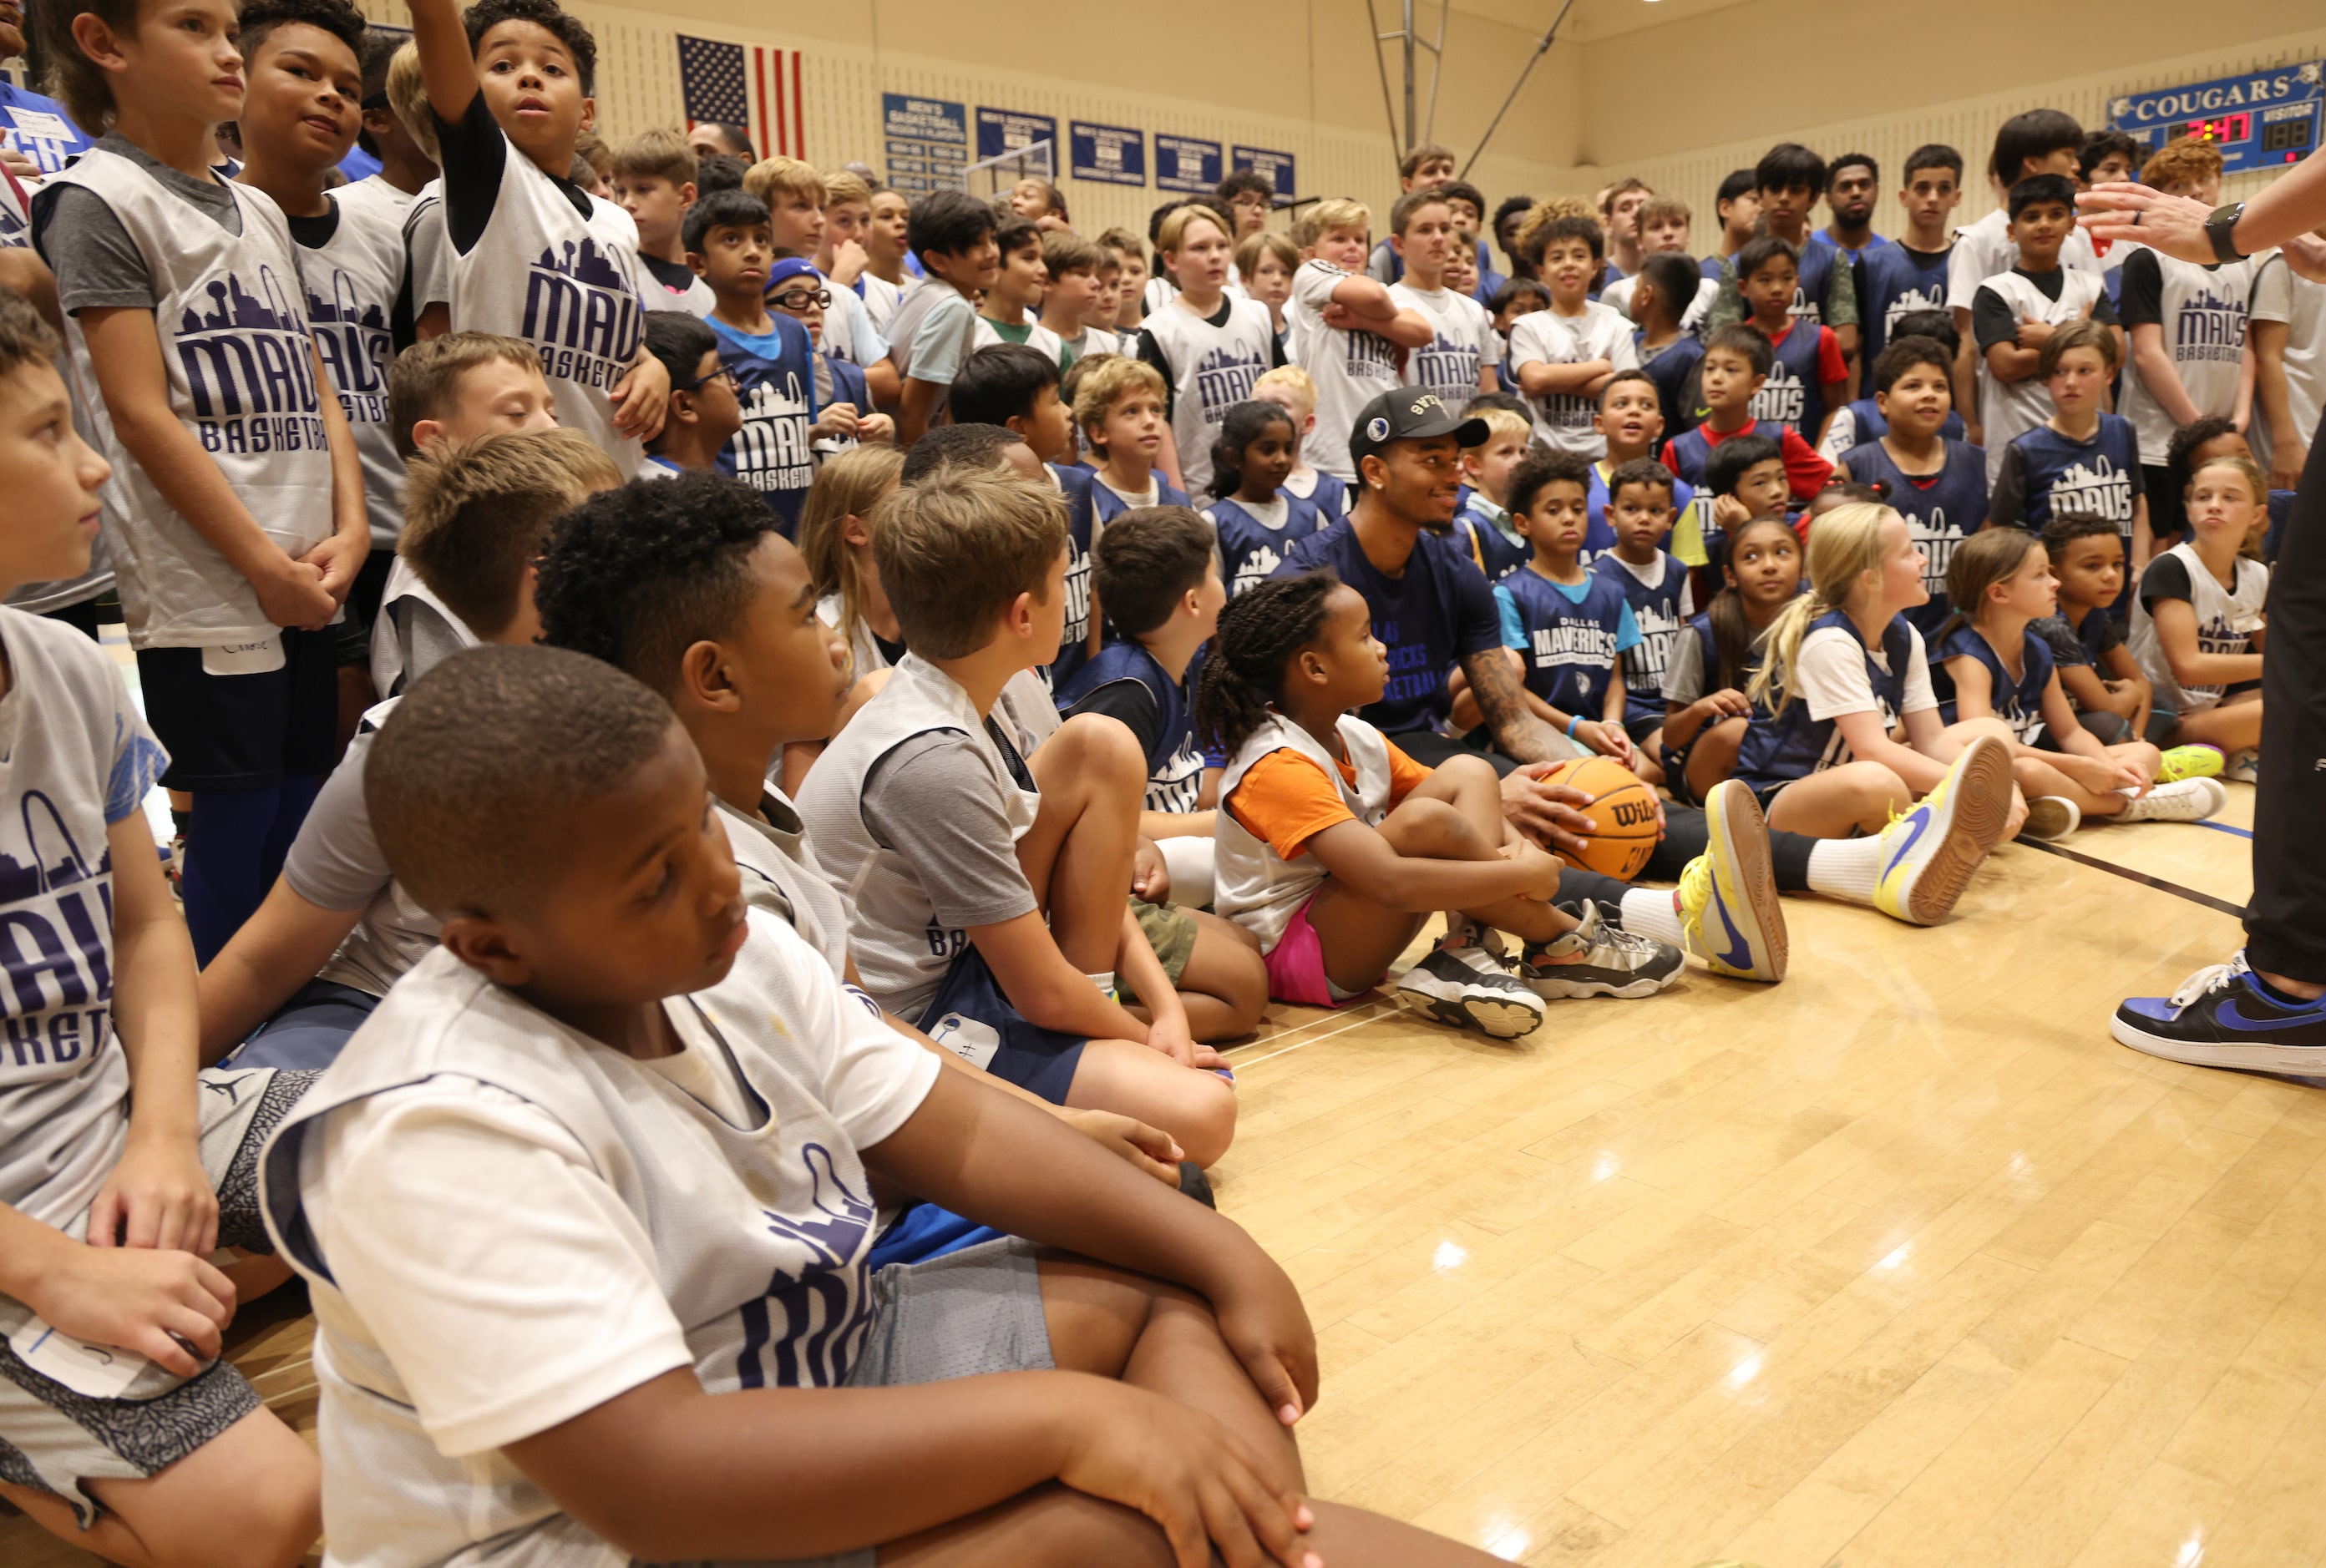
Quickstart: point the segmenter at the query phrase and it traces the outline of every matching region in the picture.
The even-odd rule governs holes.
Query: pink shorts
[[[1312,894],[1293,914],[1276,943],[1264,959],[1272,999],[1291,1004],[1336,1008],[1363,991],[1338,995],[1325,969],[1320,939],[1307,915],[1316,895]]]

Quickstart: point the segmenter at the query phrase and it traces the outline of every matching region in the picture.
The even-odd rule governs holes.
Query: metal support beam
[[[1508,95],[1460,172],[1465,179],[1489,143],[1536,65],[1550,47],[1559,28],[1574,4],[1574,0],[1564,0],[1559,11],[1524,66]]]
[[[1392,146],[1400,157],[1432,133],[1449,0],[1441,0],[1436,41],[1420,40],[1415,23],[1416,0],[1400,0],[1400,26],[1394,30],[1382,31],[1374,0],[1367,0],[1369,19],[1374,29],[1376,62],[1382,79],[1385,111]],[[1394,41],[1400,45],[1403,89],[1403,132],[1400,139],[1397,114],[1389,86],[1380,45]],[[1427,50],[1432,56],[1428,104],[1428,128],[1424,127],[1418,107],[1417,51]]]

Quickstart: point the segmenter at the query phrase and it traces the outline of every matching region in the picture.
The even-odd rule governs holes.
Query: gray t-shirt
[[[370,822],[362,781],[368,747],[386,713],[377,708],[366,715],[340,765],[326,778],[285,858],[283,872],[293,891],[317,907],[336,911],[363,910],[363,916],[316,977],[378,997],[438,944],[439,922],[395,883]]]
[[[60,309],[70,314],[89,308],[154,308],[155,290],[144,255],[111,208],[96,192],[72,184],[44,188],[35,208],[44,217],[35,231],[38,248],[55,273]],[[241,234],[241,217],[232,193],[214,179],[196,179],[163,164],[117,133],[108,133],[95,144],[133,161],[174,194],[212,217],[228,234]]]
[[[0,643],[5,643],[12,682],[0,709],[0,959],[9,980],[0,999],[0,1202],[59,1229],[77,1230],[103,1181],[120,1157],[127,1129],[129,1072],[110,1020],[116,980],[109,825],[135,817],[169,759],[143,721],[109,656],[75,627],[0,608]]]
[[[935,729],[913,736],[880,758],[863,781],[861,810],[863,821],[879,845],[903,856],[916,869],[938,921],[952,928],[1000,923],[1039,908],[1016,856],[1012,829],[1002,804],[1004,788],[1033,788],[1017,748],[991,718],[986,729],[1015,776],[1006,781],[994,778],[989,763],[961,730]]]

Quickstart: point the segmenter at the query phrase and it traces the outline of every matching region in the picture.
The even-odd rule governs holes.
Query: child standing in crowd
[[[1906,226],[1894,243],[1877,247],[1864,257],[1865,296],[1861,301],[1861,362],[1870,366],[1900,331],[1900,318],[1917,311],[1947,310],[1947,274],[1954,244],[1952,216],[1961,200],[1962,157],[1950,146],[1930,143],[1908,154],[1898,196]]]
[[[1284,359],[1266,307],[1225,292],[1232,247],[1224,225],[1208,208],[1188,205],[1166,214],[1158,231],[1158,250],[1177,279],[1177,290],[1148,315],[1139,337],[1138,357],[1158,371],[1164,382],[1164,423],[1158,466],[1175,487],[1184,491],[1209,487],[1211,449],[1228,408],[1249,398],[1259,376]]]
[[[96,147],[42,185],[31,208],[37,248],[54,271],[77,383],[96,391],[95,443],[111,467],[105,510],[146,711],[171,759],[165,786],[191,793],[182,895],[198,962],[213,956],[261,902],[336,750],[337,618],[372,548],[359,456],[314,341],[299,290],[296,245],[280,206],[256,187],[213,179],[209,126],[240,112],[244,98],[234,13],[221,0],[206,0],[177,21],[138,8],[119,26],[61,3],[40,13],[66,103],[79,123],[113,127]],[[220,395],[194,372],[209,355],[254,366]]]
[[[1168,386],[1159,372],[1144,361],[1116,357],[1089,366],[1077,382],[1074,413],[1084,442],[1096,463],[1092,497],[1100,526],[1124,510],[1141,506],[1189,505],[1187,495],[1168,480],[1157,466],[1168,435]]]
[[[448,237],[451,328],[514,336],[534,344],[557,398],[559,422],[597,439],[626,475],[637,471],[645,439],[658,431],[667,388],[662,366],[643,349],[641,317],[645,307],[636,225],[621,209],[571,183],[577,141],[589,116],[597,60],[595,40],[584,24],[547,0],[489,0],[461,12],[454,0],[416,0],[410,11],[423,81],[435,121],[444,171],[443,216]],[[571,257],[553,283],[534,281],[535,262],[543,255]],[[526,308],[544,286],[560,290],[560,311]],[[604,324],[585,335],[583,322]]]
[[[1466,537],[1470,552],[1490,582],[1497,581],[1531,559],[1532,549],[1506,504],[1513,474],[1532,450],[1533,423],[1530,417],[1505,408],[1489,407],[1478,413],[1488,431],[1484,441],[1463,452],[1462,470],[1470,490],[1454,521],[1456,533]]]
[[[892,324],[907,289],[918,281],[907,266],[911,258],[908,241],[909,200],[899,191],[883,189],[870,192],[869,215],[861,236],[867,257],[864,271],[859,279],[860,292],[875,330],[893,342]]]
[[[768,209],[758,199],[740,190],[718,192],[694,204],[685,222],[689,258],[718,299],[710,324],[720,341],[721,367],[735,382],[744,422],[729,444],[721,467],[763,494],[786,537],[793,535],[814,475],[811,427],[816,417],[814,343],[801,322],[767,309],[766,294],[774,257]]]
[[[1635,460],[1654,459],[1666,427],[1658,387],[1644,371],[1632,370],[1616,373],[1601,394],[1601,407],[1594,425],[1605,442],[1605,456],[1590,465],[1590,529],[1586,540],[1586,562],[1614,546],[1617,537],[1608,515],[1614,470]],[[1676,511],[1689,507],[1695,489],[1684,480],[1675,480],[1670,500]]]
[[[1274,403],[1252,401],[1230,408],[1213,453],[1214,502],[1202,513],[1216,532],[1216,550],[1231,598],[1274,574],[1289,547],[1324,524],[1316,503],[1285,494],[1281,488],[1291,467],[1296,441],[1289,413]]]
[[[1287,237],[1270,230],[1245,236],[1236,246],[1234,264],[1249,298],[1268,307],[1280,344],[1289,331],[1287,313],[1292,296],[1293,277],[1302,262],[1298,247]]]
[[[911,447],[943,416],[952,380],[974,345],[976,324],[975,293],[992,285],[999,274],[999,252],[994,239],[996,219],[991,208],[963,192],[944,190],[931,193],[911,206],[907,229],[908,253],[921,261],[926,277],[901,302],[889,326],[889,357],[900,385],[896,436],[900,446]]]
[[[1392,210],[1391,240],[1404,264],[1404,277],[1389,289],[1393,303],[1419,316],[1430,329],[1429,339],[1408,352],[1401,381],[1434,391],[1457,407],[1478,392],[1493,390],[1503,346],[1484,308],[1465,292],[1449,288],[1447,282],[1448,258],[1455,245],[1469,245],[1453,227],[1451,202],[1442,187],[1428,187],[1404,194]]]
[[[1829,413],[1846,401],[1848,369],[1834,328],[1819,325],[1814,313],[1792,310],[1799,284],[1800,254],[1787,241],[1765,236],[1748,244],[1735,259],[1735,275],[1745,302],[1749,324],[1769,339],[1772,349],[1772,369],[1750,406],[1756,421],[1783,424],[1813,448],[1821,442]]]
[[[1552,450],[1592,459],[1605,455],[1605,442],[1594,427],[1599,396],[1614,373],[1637,367],[1637,354],[1629,323],[1615,311],[1588,296],[1597,279],[1603,255],[1601,231],[1593,219],[1539,214],[1530,218],[1521,241],[1539,259],[1540,274],[1550,294],[1549,309],[1520,318],[1512,328],[1508,357],[1519,387],[1533,407],[1538,438]]]
[[[1119,353],[1120,339],[1105,324],[1112,320],[1111,311],[1101,311],[1103,249],[1065,227],[1045,231],[1041,240],[1041,263],[1046,282],[1040,298],[1039,329],[1059,341],[1061,373],[1088,355]]]
[[[2097,272],[2064,266],[2061,247],[2076,233],[2074,186],[2064,174],[2031,175],[2011,189],[2009,206],[2014,264],[1979,284],[1971,312],[1979,359],[1979,404],[1991,485],[2013,439],[2044,423],[2052,412],[2041,364],[2043,347],[2059,329],[2082,317],[2115,331],[2117,320]]]
[[[1282,487],[1291,495],[1315,503],[1322,517],[1328,522],[1348,512],[1351,496],[1349,487],[1338,478],[1309,464],[1305,450],[1317,428],[1317,388],[1306,370],[1294,364],[1282,364],[1270,370],[1254,384],[1252,394],[1255,400],[1277,403],[1291,415],[1296,433],[1294,465]]]
[[[995,280],[986,287],[976,323],[975,348],[1007,342],[1032,347],[1064,369],[1064,349],[1058,335],[1038,320],[1047,280],[1042,230],[1020,216],[1001,220],[994,235],[999,265]]]
[[[1994,481],[1988,516],[1993,524],[2040,529],[2055,517],[2098,516],[2118,527],[2131,571],[2135,577],[2147,564],[2153,547],[2147,498],[2139,478],[2138,438],[2128,420],[2103,409],[2107,385],[2119,361],[2117,337],[2111,329],[2088,318],[2066,322],[2048,336],[2037,356],[2036,373],[2046,388],[2051,412],[2041,423],[2013,439],[1999,463],[1991,463]]]
[[[696,156],[676,132],[666,127],[652,127],[613,149],[613,187],[618,203],[638,227],[638,258],[646,274],[641,282],[644,302],[649,311],[679,311],[707,318],[715,303],[711,291],[688,263],[682,228],[685,213],[695,199]]]
[[[1704,341],[1691,330],[1692,318],[1701,320],[1702,283],[1691,259],[1671,252],[1649,256],[1626,294],[1636,329],[1634,349],[1642,368],[1654,385],[1664,417],[1674,434],[1690,428],[1698,421],[1696,372],[1703,354]]]
[[[1384,284],[1363,274],[1370,228],[1370,209],[1350,199],[1330,199],[1317,203],[1304,218],[1306,261],[1295,274],[1285,357],[1307,370],[1316,389],[1317,426],[1307,443],[1307,457],[1316,467],[1349,484],[1357,478],[1348,450],[1351,427],[1358,410],[1382,392],[1400,385],[1402,354],[1434,342],[1436,331],[1419,311],[1400,303]],[[1444,229],[1433,230],[1432,288],[1442,287]],[[1441,201],[1434,209],[1443,218]]]

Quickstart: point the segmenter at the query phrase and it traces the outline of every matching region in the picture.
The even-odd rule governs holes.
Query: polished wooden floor
[[[1981,871],[1950,924],[1920,931],[1820,899],[1789,899],[1793,974],[1773,989],[1693,977],[1653,1001],[1558,1003],[1536,1037],[1508,1045],[1441,1030],[1381,999],[1335,1016],[1287,1008],[1236,1060],[1244,1109],[1237,1145],[1214,1174],[1222,1205],[1283,1261],[1305,1294],[1324,1349],[1325,1396],[1302,1430],[1316,1491],[1410,1518],[1526,1563],[1668,1568],[1732,1559],[1772,1567],[2253,1568],[2326,1561],[2326,1092],[2294,1082],[2165,1064],[2112,1044],[2105,1020],[2121,994],[2166,990],[2236,947],[2237,923],[2196,901],[2024,847],[2007,847]],[[2150,825],[2081,831],[2070,849],[2236,905],[2249,892],[2248,841],[2218,827]],[[265,1328],[244,1356],[271,1403],[311,1429],[313,1385],[297,1321]],[[80,1563],[3,1520],[0,1562]],[[2250,791],[2235,785],[2225,825],[2250,821]]]

